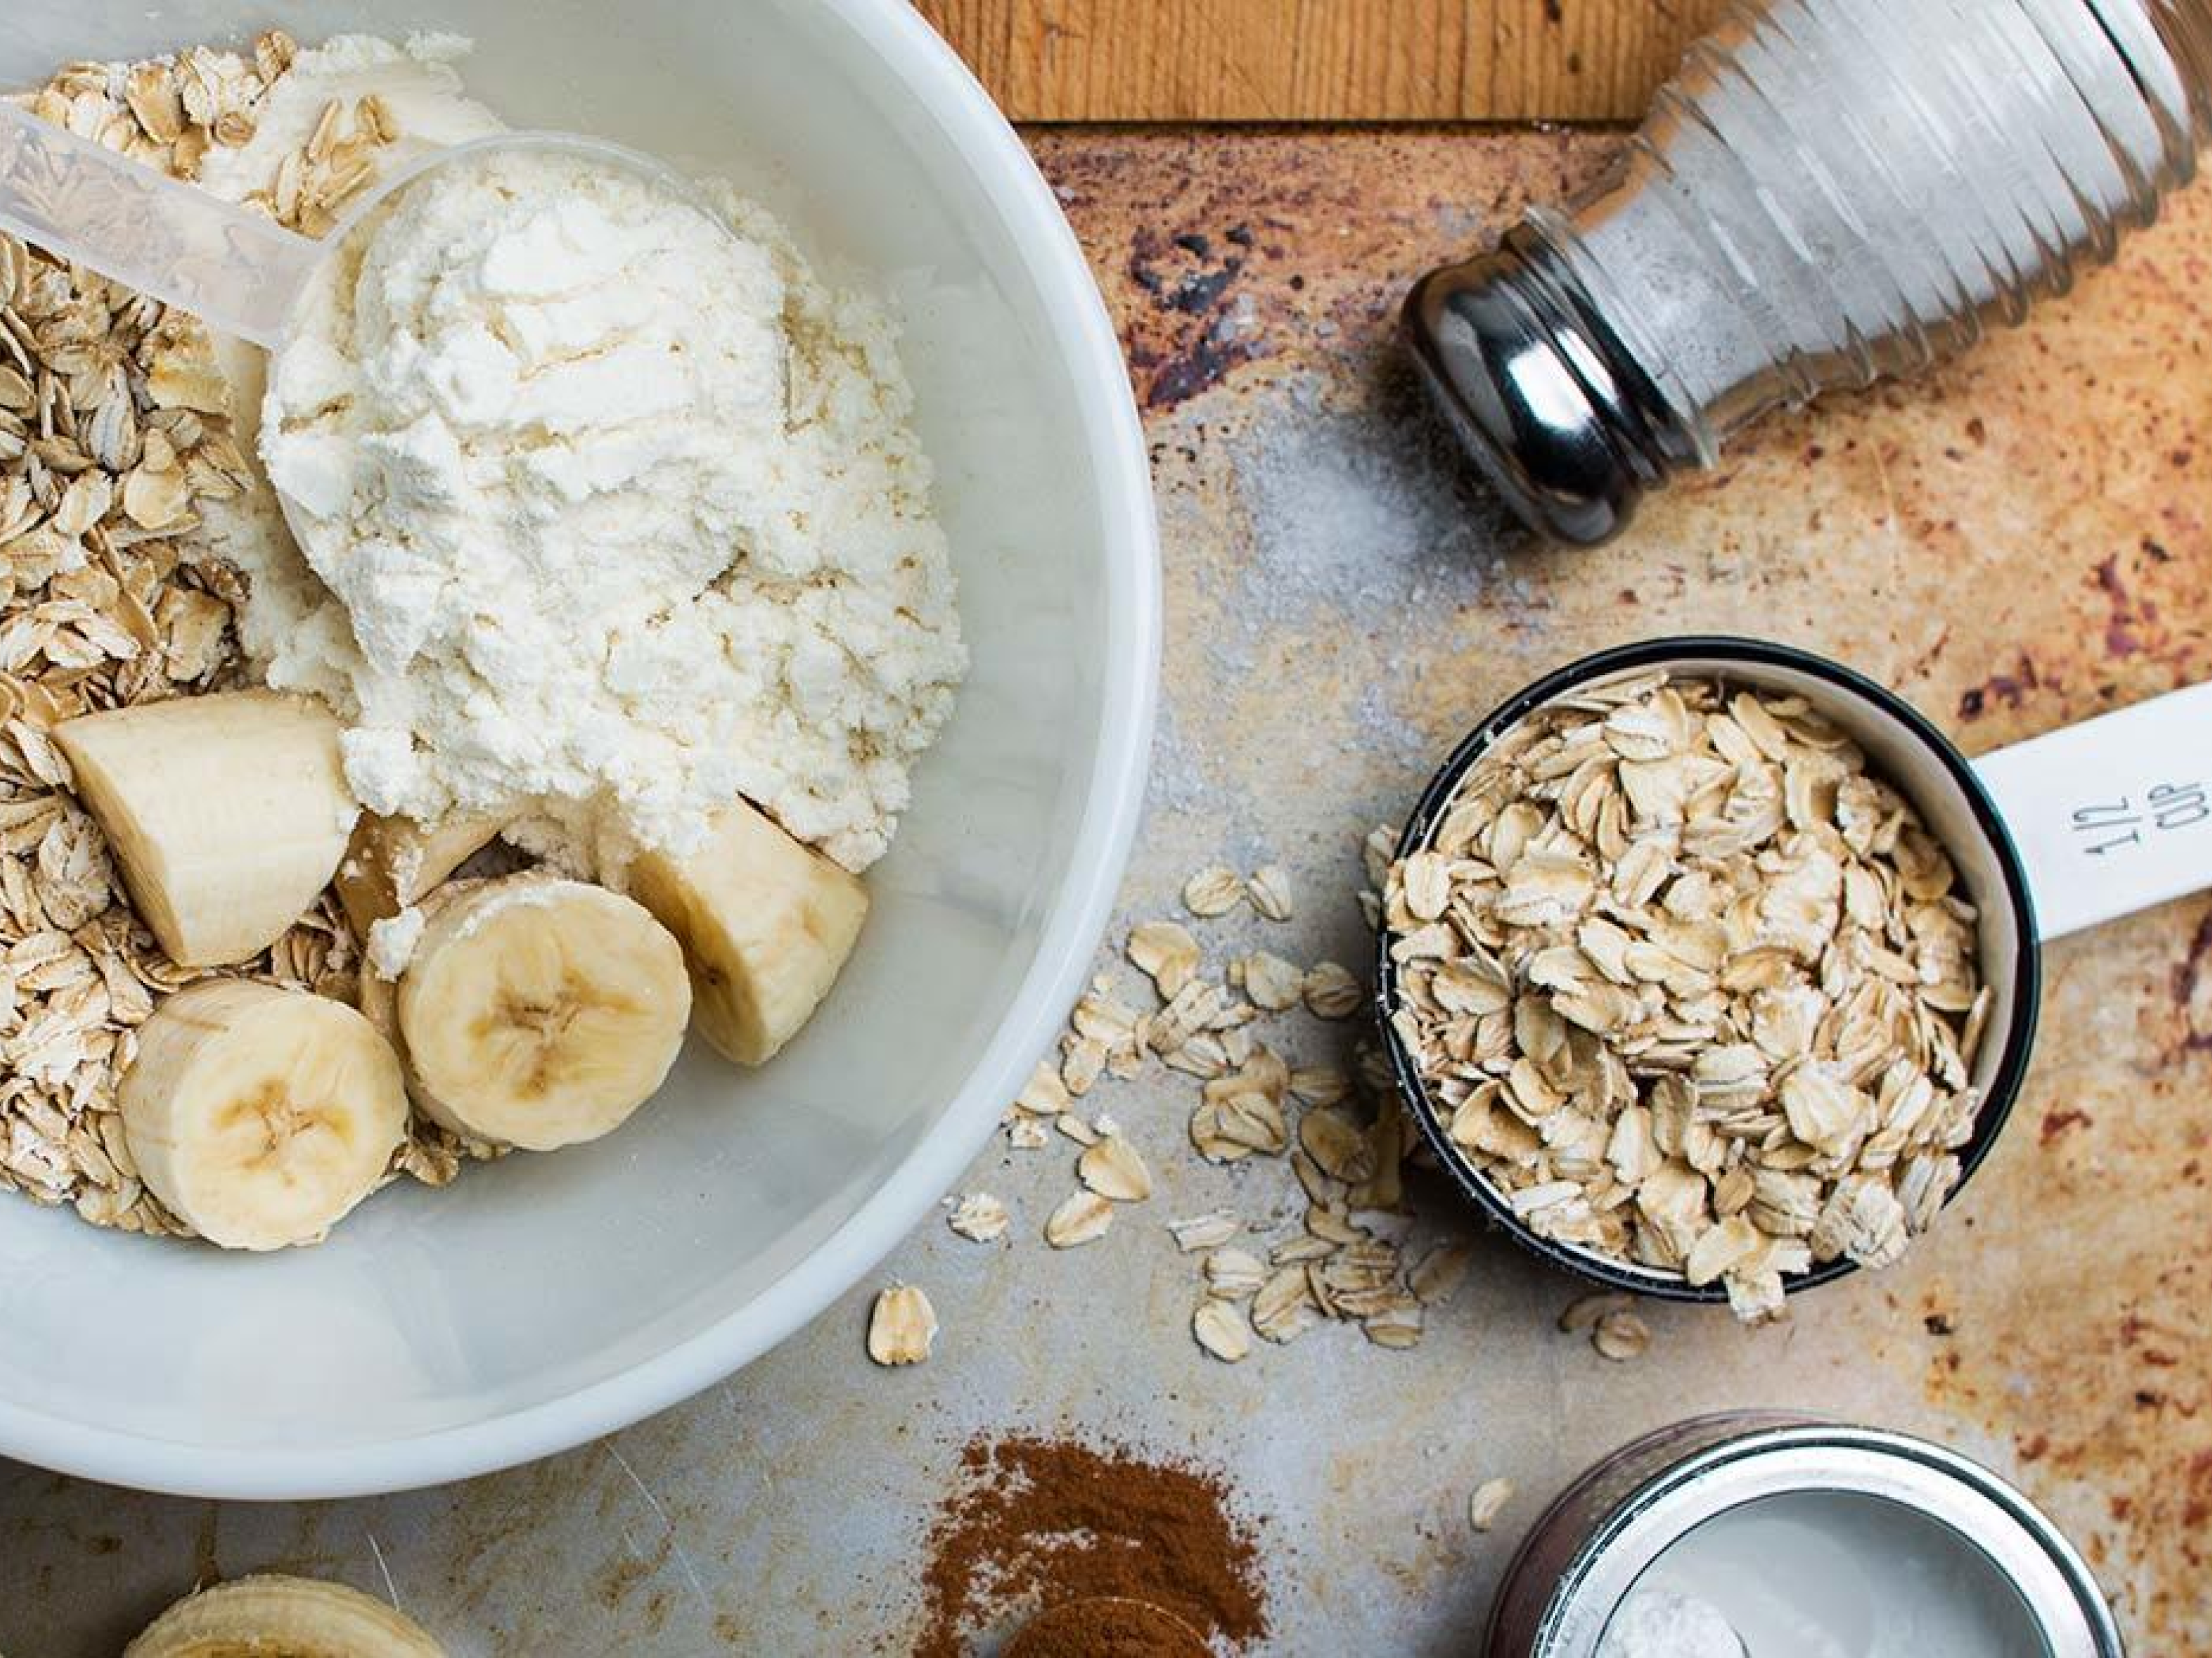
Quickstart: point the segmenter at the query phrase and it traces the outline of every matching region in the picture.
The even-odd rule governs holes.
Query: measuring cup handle
[[[2041,938],[2052,939],[2212,885],[2212,682],[2171,694],[1987,755],[1974,762],[2025,862]]]
[[[321,256],[318,244],[240,208],[0,101],[0,227],[71,262],[195,314],[211,327],[271,349],[280,341],[289,309]]]

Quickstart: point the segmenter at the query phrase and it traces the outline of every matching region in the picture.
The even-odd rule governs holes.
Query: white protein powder
[[[366,955],[373,970],[386,981],[396,981],[409,964],[428,924],[424,911],[410,905],[393,915],[372,922],[366,944]]]
[[[907,800],[908,764],[941,726],[964,665],[946,546],[928,506],[929,469],[906,422],[911,400],[880,308],[823,287],[765,212],[730,197],[722,203],[738,236],[644,182],[566,156],[492,158],[427,175],[349,241],[270,374],[260,443],[272,479],[294,501],[303,559],[280,537],[238,537],[229,549],[252,578],[241,642],[272,685],[320,694],[341,713],[348,780],[371,810],[433,821],[455,810],[519,817],[518,839],[564,866],[613,877],[641,845],[687,851],[702,840],[708,815],[742,793],[854,871],[878,858]]]
[[[1639,1584],[1611,1615],[1598,1648],[1596,1658],[1744,1658],[1744,1647],[1720,1609],[1706,1601],[1664,1584]]]

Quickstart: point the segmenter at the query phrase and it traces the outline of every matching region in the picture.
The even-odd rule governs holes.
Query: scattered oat
[[[1080,1099],[1091,1090],[1104,1070],[1109,1053],[1103,1042],[1091,1036],[1072,1035],[1064,1043],[1060,1079],[1068,1096]]]
[[[1245,1250],[1223,1247],[1208,1254],[1202,1266],[1209,1292],[1224,1299],[1241,1301],[1254,1297],[1268,1277],[1268,1266]]]
[[[1122,1004],[1113,975],[1101,975],[1073,1011],[1059,1068],[1042,1067],[1015,1107],[1016,1126],[1049,1121],[1086,1147],[1077,1165],[1085,1189],[1063,1202],[1046,1225],[1047,1240],[1063,1248],[1094,1240],[1110,1226],[1113,1204],[1139,1200],[1153,1190],[1150,1171],[1104,1113],[1088,1124],[1067,1108],[1085,1092],[1141,1074],[1153,1061],[1193,1079],[1197,1096],[1188,1136],[1200,1155],[1218,1163],[1286,1157],[1305,1197],[1302,1232],[1263,1246],[1232,1247],[1246,1224],[1223,1211],[1170,1223],[1178,1249],[1201,1256],[1206,1299],[1243,1310],[1203,1315],[1242,1358],[1255,1335],[1284,1345],[1325,1320],[1357,1326],[1375,1346],[1407,1348],[1421,1339],[1427,1307],[1443,1304],[1465,1275],[1465,1251],[1450,1246],[1414,1249],[1401,1170],[1419,1135],[1400,1104],[1388,1061],[1373,1042],[1352,1040],[1344,1054],[1293,1066],[1275,1047],[1283,1017],[1303,1007],[1340,1020],[1364,1006],[1367,994],[1348,969],[1329,963],[1306,972],[1272,951],[1233,956],[1209,979],[1201,940],[1179,921],[1151,921],[1132,928],[1122,946],[1158,1001],[1149,1009]],[[1194,876],[1184,897],[1194,915],[1226,916],[1249,897],[1263,914],[1290,914],[1290,887],[1279,869],[1257,872],[1249,884],[1218,865]],[[1312,1040],[1300,1020],[1291,1033]]]
[[[1217,865],[1203,869],[1192,876],[1185,884],[1182,896],[1183,905],[1194,915],[1206,920],[1224,915],[1244,901],[1246,889],[1233,871]]]
[[[1078,1163],[1079,1178],[1093,1193],[1115,1202],[1139,1202],[1150,1198],[1152,1189],[1152,1176],[1142,1158],[1129,1142],[1116,1134],[1105,1136],[1085,1151]]]
[[[1334,1108],[1306,1110],[1299,1128],[1300,1145],[1319,1169],[1329,1177],[1350,1184],[1362,1181],[1373,1172],[1373,1161],[1367,1135],[1348,1117]]]
[[[1118,1053],[1133,1053],[1137,1044],[1138,1026],[1143,1016],[1113,994],[1102,980],[1099,987],[1079,1001],[1070,1018],[1075,1033],[1098,1043],[1110,1058]]]
[[[1361,849],[1363,864],[1370,886],[1378,890],[1385,886],[1403,832],[1395,825],[1383,824],[1374,827],[1365,836]]]
[[[1007,1232],[1011,1218],[1003,1202],[989,1193],[975,1192],[962,1194],[949,1217],[948,1224],[953,1231],[977,1242],[990,1242],[1002,1237]]]
[[[1322,962],[1309,970],[1303,980],[1302,993],[1306,1006],[1316,1017],[1331,1020],[1346,1018],[1359,1010],[1366,999],[1364,987],[1348,969],[1334,962]]]
[[[1091,1242],[1103,1236],[1113,1222],[1113,1206],[1107,1199],[1088,1190],[1077,1192],[1063,1201],[1048,1219],[1044,1231],[1045,1239],[1053,1248],[1071,1248]]]
[[[1608,1360],[1624,1362],[1638,1358],[1648,1349],[1651,1338],[1650,1328],[1633,1311],[1617,1310],[1607,1312],[1597,1320],[1592,1330],[1592,1344],[1599,1353]]]
[[[1183,1253],[1200,1253],[1212,1250],[1226,1243],[1241,1231],[1241,1224],[1233,1217],[1224,1212],[1216,1212],[1170,1223],[1169,1229],[1176,1240],[1178,1249]]]
[[[1304,1333],[1319,1320],[1320,1310],[1314,1299],[1311,1279],[1304,1265],[1292,1264],[1279,1267],[1257,1291],[1251,1307],[1251,1322],[1256,1333],[1272,1342],[1285,1345]]]
[[[1010,1147],[1014,1150],[1030,1151],[1040,1149],[1048,1144],[1048,1137],[1045,1127],[1038,1119],[1024,1116],[1017,1116],[1006,1123],[1006,1134]]]
[[[1492,1528],[1506,1504],[1510,1501],[1515,1492],[1515,1484],[1509,1479],[1499,1477],[1484,1481],[1471,1496],[1468,1507],[1468,1517],[1471,1527],[1479,1533],[1487,1533]]]
[[[1231,1063],[1227,1043],[1223,1038],[1207,1032],[1192,1036],[1174,1049],[1160,1054],[1164,1062],[1170,1068],[1203,1080],[1210,1080],[1227,1072]]]
[[[1197,1341],[1208,1353],[1226,1363],[1236,1363],[1248,1357],[1251,1350],[1252,1330],[1244,1310],[1235,1303],[1210,1297],[1200,1303],[1193,1317],[1192,1331]]]
[[[1408,1275],[1408,1284],[1417,1300],[1425,1306],[1439,1306],[1449,1301],[1465,1280],[1472,1261],[1472,1251],[1463,1245],[1441,1245],[1430,1251]]]
[[[1336,1066],[1325,1065],[1297,1068],[1291,1072],[1288,1083],[1289,1092],[1304,1105],[1319,1107],[1333,1106],[1345,1100],[1350,1092],[1350,1084],[1344,1072]]]
[[[1288,874],[1280,865],[1270,864],[1262,866],[1251,875],[1246,884],[1247,893],[1255,910],[1265,919],[1272,922],[1281,923],[1290,921],[1293,914],[1292,890]]]
[[[1218,1021],[1224,1012],[1224,999],[1218,987],[1194,980],[1179,991],[1153,1018],[1147,1036],[1153,1051],[1164,1055],[1174,1054],[1197,1039]]]
[[[1152,979],[1161,998],[1172,1000],[1194,976],[1202,957],[1200,948],[1189,932],[1177,922],[1156,920],[1132,929],[1126,950],[1131,963]]]
[[[1040,1061],[1014,1102],[1014,1110],[1048,1120],[1071,1110],[1072,1097],[1055,1068],[1045,1061]]]
[[[877,1364],[890,1367],[921,1363],[928,1358],[939,1327],[934,1309],[925,1293],[917,1286],[895,1285],[880,1291],[873,1303],[867,1339],[868,1355]]]
[[[1194,1113],[1189,1127],[1191,1142],[1209,1161],[1232,1163],[1253,1154],[1279,1155],[1288,1147],[1289,1128],[1279,1101],[1263,1092],[1232,1090],[1205,1100]]]
[[[1379,1346],[1395,1350],[1409,1349],[1418,1344],[1423,1333],[1425,1315],[1419,1303],[1401,1297],[1363,1318],[1362,1329],[1369,1340]]]
[[[1243,959],[1243,984],[1245,993],[1255,1005],[1267,1011],[1282,1011],[1297,1005],[1302,999],[1304,975],[1295,965],[1267,951],[1258,951]]]
[[[1619,1311],[1626,1311],[1632,1304],[1632,1298],[1625,1294],[1615,1292],[1599,1292],[1582,1296],[1569,1303],[1557,1318],[1557,1327],[1563,1333],[1572,1333],[1589,1328],[1607,1315]]]

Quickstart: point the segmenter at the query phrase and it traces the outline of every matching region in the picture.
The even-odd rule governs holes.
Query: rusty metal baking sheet
[[[2193,899],[2053,947],[2034,1075],[2003,1144],[1936,1235],[1891,1272],[1860,1275],[1802,1302],[1788,1326],[1747,1333],[1710,1309],[1654,1309],[1650,1353],[1615,1365],[1553,1324],[1573,1288],[1493,1237],[1477,1238],[1474,1279],[1412,1352],[1388,1353],[1335,1327],[1230,1368],[1202,1356],[1186,1333],[1197,1277],[1158,1223],[1208,1206],[1291,1212],[1283,1169],[1205,1168],[1182,1150],[1188,1091],[1158,1072],[1100,1098],[1148,1154],[1162,1190],[1096,1246],[1055,1254],[1037,1232],[1071,1181],[1072,1147],[985,1154],[969,1179],[1015,1208],[1012,1242],[982,1248],[928,1221],[882,1271],[928,1288],[945,1326],[929,1364],[889,1374],[862,1357],[868,1284],[763,1363],[665,1416],[571,1455],[443,1491],[327,1505],[224,1506],[122,1495],[20,1468],[0,1468],[0,1648],[19,1658],[109,1658],[156,1607],[204,1575],[274,1568],[331,1575],[399,1600],[464,1658],[514,1655],[899,1652],[912,1632],[927,1511],[971,1433],[1006,1428],[1099,1434],[1219,1467],[1266,1535],[1275,1653],[1464,1654],[1522,1524],[1590,1458],[1634,1432],[1698,1410],[1785,1402],[1933,1436],[1989,1461],[2048,1507],[2088,1552],[2139,1654],[2212,1654],[2212,1364],[2207,1250],[2212,1237],[2212,903]],[[1591,647],[1661,632],[1717,629],[1771,635],[1838,655],[1893,685],[1977,752],[2212,673],[2211,196],[2199,189],[2078,295],[1923,386],[1887,390],[1770,427],[1713,476],[1656,501],[1629,539],[1597,553],[1526,549],[1430,438],[1388,343],[1394,304],[1409,277],[1599,166],[1617,138],[1553,135],[1055,132],[1036,140],[1122,326],[1152,436],[1167,551],[1168,682],[1152,804],[1121,923],[1169,913],[1183,877],[1202,863],[1283,861],[1302,900],[1267,945],[1296,958],[1363,959],[1357,845],[1367,826],[1395,817],[1465,725],[1528,677]],[[1468,1529],[1468,1493],[1499,1473],[1520,1488],[1494,1533]],[[1468,1230],[1438,1191],[1421,1187],[1424,1236]],[[1249,917],[1212,936],[1257,940]],[[1302,1054],[1344,1038],[1308,1028]]]

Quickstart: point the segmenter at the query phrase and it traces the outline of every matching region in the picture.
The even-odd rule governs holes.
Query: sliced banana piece
[[[210,1242],[231,1248],[268,1250],[318,1241],[380,1182],[405,1131],[408,1107],[402,1070],[393,1048],[360,1013],[312,993],[221,979],[193,986],[165,1001],[139,1031],[137,1055],[121,1078],[118,1098],[128,1145],[146,1184],[168,1208]]]
[[[77,793],[106,833],[138,913],[172,959],[187,966],[223,965],[249,960],[279,938],[312,906],[337,871],[359,810],[342,773],[337,720],[319,702],[260,689],[175,699],[78,717],[58,726],[52,735],[72,766]]]
[[[463,886],[434,910],[398,989],[397,1017],[418,1104],[446,1126],[483,1141],[544,1151],[600,1137],[618,1127],[659,1088],[680,1049],[692,999],[679,944],[641,906],[622,896],[585,884],[534,873]]]
[[[417,903],[471,857],[491,842],[506,825],[502,818],[461,815],[430,826],[405,818],[363,814],[355,827],[337,872],[336,890],[358,935],[366,938],[373,926]]]
[[[830,991],[857,939],[868,909],[868,894],[858,878],[793,839],[760,811],[741,801],[718,814],[705,847],[685,859],[647,853],[629,871],[629,890],[682,941],[697,1003],[697,1029],[714,1047],[737,1063],[757,1066],[772,1057],[802,1028]]]
[[[241,1578],[200,1590],[174,1603],[126,1648],[123,1658],[445,1658],[443,1649],[422,1626],[394,1608],[344,1585],[268,1573]]]

